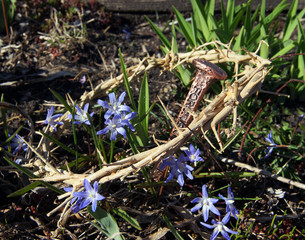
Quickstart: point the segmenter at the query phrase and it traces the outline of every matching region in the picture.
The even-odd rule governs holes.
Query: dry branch
[[[188,129],[184,130],[180,135],[166,143],[152,149],[121,160],[111,164],[104,165],[102,169],[92,174],[54,174],[41,179],[49,182],[63,182],[69,185],[73,185],[75,190],[82,187],[84,177],[91,181],[99,181],[99,183],[103,183],[126,177],[126,176],[163,159],[176,151],[185,144],[190,137],[194,134],[200,133],[200,131],[206,131],[212,128],[226,117],[241,103],[251,95],[259,90],[262,83],[267,73],[267,68],[271,62],[256,55],[256,53],[247,53],[244,55],[239,54],[231,50],[229,46],[218,42],[214,42],[201,46],[189,53],[174,54],[171,52],[163,58],[159,58],[147,57],[137,65],[127,69],[127,73],[130,81],[152,68],[162,68],[162,71],[172,71],[174,67],[180,64],[186,63],[190,64],[193,60],[199,58],[207,60],[213,63],[217,63],[234,62],[236,71],[236,81],[231,85],[227,82],[227,88],[222,91],[207,107],[202,110],[198,116],[194,118]],[[81,98],[83,104],[88,101],[91,101],[101,96],[123,82],[123,76],[122,74],[117,77],[112,78],[98,85],[93,91],[85,93]],[[202,50],[205,46],[214,44],[217,49],[209,50]],[[243,72],[238,74],[238,69],[242,69],[243,64]]]

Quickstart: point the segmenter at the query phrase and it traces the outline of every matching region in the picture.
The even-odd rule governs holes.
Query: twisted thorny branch
[[[104,164],[101,169],[91,174],[57,173],[51,172],[47,172],[41,180],[49,182],[55,182],[73,185],[74,191],[82,188],[84,177],[89,181],[99,181],[99,183],[104,183],[118,179],[122,179],[132,173],[136,173],[144,167],[149,166],[161,160],[170,155],[184,145],[193,134],[205,133],[209,129],[213,130],[221,148],[221,143],[214,127],[232,112],[235,116],[237,106],[254,93],[259,91],[264,80],[269,71],[267,69],[271,62],[256,55],[259,49],[255,52],[247,52],[245,49],[243,55],[230,49],[230,45],[224,44],[220,42],[210,42],[196,48],[192,52],[175,54],[171,51],[163,58],[146,57],[138,64],[126,69],[129,82],[153,68],[161,68],[161,71],[173,71],[179,64],[191,64],[194,59],[202,59],[215,63],[225,63],[229,62],[235,64],[235,80],[232,85],[226,80],[226,88],[206,107],[195,117],[187,129],[179,131],[179,135],[166,143],[141,153],[126,158],[110,164]],[[123,82],[123,74],[103,82],[97,86],[92,91],[84,93],[81,97],[81,106],[88,102],[92,101],[103,96]],[[48,214],[51,215],[61,207],[70,203],[66,199],[61,205]],[[64,198],[71,197],[71,193],[67,193],[59,196],[60,199]],[[212,44],[215,48],[212,50],[205,50],[204,48]],[[65,211],[60,215],[63,220],[65,213],[70,214],[70,211]],[[69,121],[65,114],[60,121]],[[224,163],[237,164],[234,162],[225,160]],[[248,169],[251,171],[254,169],[249,167]],[[305,189],[305,186],[297,186]],[[57,130],[61,132],[63,128]]]

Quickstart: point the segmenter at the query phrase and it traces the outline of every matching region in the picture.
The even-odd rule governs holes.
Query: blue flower
[[[63,125],[63,122],[56,122],[55,120],[63,115],[64,114],[57,114],[53,115],[54,111],[54,106],[53,106],[49,109],[47,109],[47,114],[46,118],[44,122],[44,124],[47,124],[53,127],[55,132],[57,131],[56,126],[55,128],[55,124],[62,125]]]
[[[70,203],[74,206],[71,207],[71,211],[74,213],[75,213],[79,212],[80,208],[80,204],[82,200],[82,198],[76,197],[74,197],[71,201]],[[73,187],[64,187],[64,189],[63,187],[64,191],[68,192],[72,192],[73,191]]]
[[[108,109],[105,114],[104,117],[105,119],[109,119],[111,116],[120,115],[122,111],[123,112],[131,112],[131,108],[126,105],[122,105],[122,103],[126,94],[124,91],[119,97],[117,101],[113,92],[108,95],[109,97],[109,103],[105,101],[103,101],[99,99],[97,102],[98,104],[104,108]]]
[[[185,163],[187,160],[183,153],[181,154],[177,160],[173,155],[172,157],[172,155],[164,159],[160,166],[159,165],[160,170],[164,170],[166,166],[169,166],[171,168],[170,171],[169,177],[166,179],[165,183],[169,182],[172,179],[176,176],[177,176],[177,180],[180,186],[182,187],[184,184],[184,180],[183,173],[190,179],[192,180],[193,178],[191,172],[193,169],[194,168],[190,166]]]
[[[237,216],[239,213],[235,207],[234,204],[235,201],[234,196],[231,190],[231,188],[229,185],[228,190],[228,197],[226,198],[220,194],[219,193],[219,197],[225,201],[226,205],[226,212],[231,212],[235,219],[237,220],[238,218]]]
[[[81,80],[79,80],[82,85],[84,85],[84,84],[86,81],[86,76],[84,75],[79,79]]]
[[[20,159],[15,159],[17,160],[13,161],[19,165],[22,163],[22,159],[18,158]]]
[[[123,111],[120,116],[121,116],[122,124],[126,126],[132,130],[132,131],[136,131],[135,130],[133,126],[130,121],[132,119],[135,117],[136,117],[137,113],[135,112],[127,113],[129,112]]]
[[[213,198],[209,198],[208,195],[206,187],[206,185],[203,185],[202,188],[202,197],[198,197],[192,200],[191,203],[197,203],[191,210],[191,212],[194,212],[202,208],[202,212],[205,223],[208,220],[209,216],[209,212],[210,210],[215,214],[220,216],[220,212],[218,210],[214,205],[214,203],[218,202],[218,199]]]
[[[203,159],[199,156],[200,152],[200,151],[198,148],[197,150],[193,147],[192,143],[190,146],[190,150],[186,150],[184,151],[187,156],[189,160],[189,161],[193,162],[198,161],[203,161]]]
[[[124,27],[122,31],[122,32],[126,34],[126,39],[129,39],[131,33],[128,31],[126,27]]]
[[[11,148],[14,149],[13,154],[15,154],[21,149],[26,152],[27,150],[27,145],[24,143],[23,138],[24,137],[20,137],[17,133],[14,138],[11,141]]]
[[[97,135],[107,134],[110,130],[110,140],[115,140],[117,139],[117,135],[118,133],[125,137],[126,139],[126,131],[124,127],[127,124],[123,122],[120,115],[115,115],[112,119],[108,119],[104,122],[107,126],[103,129],[97,132]]]
[[[303,120],[304,116],[304,114],[300,115],[300,117],[298,119],[297,124],[298,124]]]
[[[77,109],[77,113],[74,116],[74,120],[76,120],[72,123],[77,124],[85,123],[86,125],[90,125],[90,121],[88,119],[87,114],[89,106],[89,103],[87,103],[86,105],[85,103],[84,110],[81,110],[76,104],[75,107]],[[72,114],[69,114],[67,117],[71,119],[72,119]],[[93,112],[89,114],[91,118],[94,114],[94,112]]]
[[[92,204],[92,211],[95,212],[97,207],[97,201],[99,201],[105,199],[105,197],[104,197],[98,193],[98,183],[99,182],[95,181],[92,188],[88,180],[86,179],[85,178],[83,184],[84,182],[85,191],[79,192],[74,192],[73,195],[78,198],[81,199],[83,199],[81,203],[79,205],[79,209],[85,208],[86,207],[90,204]]]
[[[211,240],[215,240],[219,233],[221,233],[226,240],[230,240],[231,239],[228,233],[234,234],[238,234],[238,232],[236,231],[234,231],[225,226],[225,224],[227,224],[230,218],[230,212],[228,212],[222,220],[223,221],[218,221],[216,222],[213,218],[212,223],[213,225],[208,224],[201,222],[200,223],[204,226],[210,229],[212,229],[214,228],[213,232],[211,236]]]
[[[268,158],[271,154],[273,150],[276,146],[276,145],[273,139],[272,134],[272,129],[265,139],[267,141],[270,143],[270,147],[267,148],[266,151],[267,154],[266,155],[264,158],[264,159]]]

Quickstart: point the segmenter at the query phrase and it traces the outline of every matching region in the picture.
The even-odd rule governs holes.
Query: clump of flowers
[[[170,156],[164,159],[160,166],[159,165],[160,170],[164,170],[168,165],[170,168],[170,173],[168,177],[165,182],[166,183],[168,182],[176,176],[177,176],[177,180],[180,186],[182,187],[184,184],[184,179],[183,174],[185,174],[188,178],[192,180],[193,178],[191,172],[193,169],[194,168],[190,166],[185,163],[188,159],[183,155],[185,154],[181,154],[178,159],[173,156]]]
[[[200,152],[200,150],[199,149],[195,149],[193,145],[191,144],[188,150],[183,151],[185,152],[186,156],[182,153],[180,155],[178,159],[176,158],[172,155],[164,159],[162,163],[160,164],[159,168],[162,172],[166,167],[170,167],[170,173],[168,177],[165,182],[166,183],[173,179],[176,175],[178,183],[182,187],[184,184],[184,179],[183,174],[184,174],[191,180],[193,180],[193,177],[191,173],[194,169],[193,167],[187,164],[188,161],[192,162],[203,161],[203,159],[199,156]]]
[[[135,112],[131,112],[131,108],[125,104],[122,104],[124,100],[124,98],[126,94],[124,91],[119,97],[117,100],[114,93],[110,93],[109,96],[109,103],[105,101],[99,99],[97,102],[99,105],[107,110],[104,116],[105,120],[105,125],[107,125],[105,128],[97,132],[97,135],[102,135],[106,134],[110,132],[110,140],[116,140],[117,138],[118,133],[124,137],[125,139],[126,137],[126,128],[124,127],[128,127],[131,131],[135,131],[135,130],[130,121],[135,117],[136,117],[137,113]]]
[[[219,201],[219,199],[209,198],[207,190],[206,185],[202,185],[202,197],[198,197],[191,201],[191,203],[197,203],[191,210],[192,213],[202,208],[202,211],[204,222],[199,222],[204,226],[211,229],[214,229],[211,236],[211,240],[217,239],[216,238],[220,232],[224,238],[228,240],[231,239],[228,233],[234,234],[238,234],[238,232],[232,230],[225,226],[228,222],[231,214],[237,219],[238,219],[237,215],[239,214],[237,210],[233,204],[235,201],[234,196],[229,185],[228,190],[228,197],[226,198],[219,194],[219,197],[225,201],[226,205],[226,214],[224,218],[220,221],[220,213],[218,209],[213,205]],[[219,216],[219,221],[212,220],[212,225],[206,223],[209,217],[209,211],[211,211],[215,214]]]

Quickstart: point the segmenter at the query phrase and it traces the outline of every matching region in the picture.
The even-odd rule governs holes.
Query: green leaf
[[[179,29],[180,31],[186,39],[189,44],[193,47],[195,46],[195,39],[193,39],[192,28],[191,29],[191,24],[187,22],[178,10],[173,6],[174,12],[176,16],[179,25]]]
[[[176,67],[176,71],[175,69],[174,71],[179,78],[182,82],[184,85],[188,85],[190,82],[190,78],[191,74],[189,70],[181,65],[180,65]],[[176,35],[174,25],[172,25],[172,31],[173,51],[174,53],[178,53],[178,48],[176,40]]]
[[[9,144],[12,139],[22,130],[23,126],[19,126],[19,128],[12,134],[11,135],[11,136],[7,138],[4,142],[0,143],[1,148],[2,147],[7,145],[10,149],[10,144]],[[5,120],[6,120],[6,119],[4,116]]]
[[[257,173],[251,172],[224,172],[226,173],[220,172],[208,172],[204,173],[198,173],[200,174],[193,176],[196,178],[223,178],[227,177],[232,178],[237,178],[252,177],[258,175]]]
[[[285,32],[283,37],[283,41],[285,41],[289,39],[290,39],[290,38],[296,27],[298,23],[298,21],[300,21],[303,17],[305,13],[305,7],[295,18],[295,19],[288,23],[287,31]]]
[[[260,17],[260,21],[264,21],[262,20],[265,19],[265,15],[266,9],[265,7],[266,3],[265,5],[265,0],[262,0],[261,3]]]
[[[205,42],[207,42],[211,40],[210,34],[211,36],[210,30],[208,26],[207,19],[207,15],[205,15],[205,11],[203,6],[200,0],[191,0],[191,2],[193,10],[193,17],[196,22],[196,26],[197,26],[199,31],[203,34],[204,38],[202,41]]]
[[[168,49],[166,50],[170,50],[171,49],[171,45],[169,41],[165,36],[153,22],[146,16],[145,17],[154,31],[156,32],[164,46]]]
[[[145,133],[148,138],[148,125],[149,115],[144,116],[149,109],[149,87],[147,77],[147,75],[145,71],[142,82],[139,96],[138,111],[139,117],[145,116],[141,123],[145,132]]]
[[[208,1],[206,5],[207,9],[207,15],[205,16],[207,16],[206,20],[207,18],[208,29],[211,31],[214,29],[215,23],[212,16],[214,16],[215,12],[215,1]],[[211,32],[211,36],[212,38],[216,37],[214,35],[214,32]]]
[[[162,217],[165,223],[166,223],[170,230],[173,234],[175,236],[176,240],[183,240],[183,239],[176,229],[174,227],[172,223],[171,223],[166,215],[162,215]]]
[[[55,138],[50,135],[47,134],[42,131],[40,131],[40,133],[53,142],[59,146],[66,151],[70,153],[75,155],[76,153],[76,151],[66,146],[66,145],[59,141]],[[79,155],[79,156],[89,159],[91,158],[87,157],[86,157],[80,154]]]
[[[174,23],[172,23],[171,31],[172,41],[172,50],[174,53],[178,53],[178,48],[176,36],[175,27]]]
[[[260,30],[261,26],[265,26],[265,29],[269,29],[270,24],[271,24],[280,13],[282,13],[289,4],[285,4],[287,0],[283,0],[280,4],[276,6],[274,10],[267,16],[260,21],[260,25],[259,23],[251,32],[250,37],[251,38],[247,39],[247,46],[249,46],[251,44],[255,44],[259,42],[261,40],[258,40],[258,39],[260,35]],[[248,48],[248,50],[252,50],[250,49]]]
[[[305,33],[302,25],[300,21],[298,19],[298,47],[297,52],[300,53],[305,53],[305,46],[304,48],[305,40]],[[297,59],[298,59],[298,64],[297,62],[298,70],[298,78],[303,78],[304,81],[305,79],[305,56],[303,55],[299,55]]]
[[[197,31],[197,27],[195,19],[193,18],[193,14],[191,17],[191,22],[192,38],[193,38],[195,42],[195,46],[196,46],[200,45],[200,41],[199,41],[197,36],[198,36],[199,31]]]
[[[125,211],[119,208],[114,209],[112,211],[116,214],[122,218],[132,226],[138,230],[142,230],[142,229],[139,223],[136,219],[132,217]]]
[[[115,236],[113,235],[117,235],[112,239],[119,240],[123,240],[125,239],[124,236],[120,235],[119,227],[118,226],[116,221],[113,216],[101,208],[99,207],[97,207],[95,212],[92,211],[91,206],[88,206],[87,209],[90,214],[94,217],[100,226],[101,227],[97,227],[94,223],[93,225],[99,229],[101,231],[109,238]]]
[[[235,1],[233,0],[228,0],[227,5],[226,13],[226,17],[225,21],[227,22],[223,23],[226,25],[227,29],[228,33],[229,32],[232,25],[233,20],[234,16]],[[231,31],[233,30],[232,28]]]
[[[123,73],[125,86],[130,100],[131,102],[132,107],[134,110],[137,109],[135,103],[132,93],[130,86],[129,80],[128,77],[126,70],[126,66],[125,66],[121,51],[119,48],[119,54],[121,63],[122,73]]]
[[[91,116],[87,112],[87,117],[90,123],[90,125],[89,127],[91,132],[91,136],[93,140],[95,147],[96,148],[94,149],[101,150],[104,159],[107,163],[107,157],[102,141],[100,143],[98,138],[93,124]],[[103,160],[101,158],[100,154],[97,154],[98,160],[99,160],[99,164],[100,168],[102,168]],[[110,158],[109,162],[111,162],[112,159]]]
[[[268,47],[266,44],[262,44],[260,48],[260,56],[263,58],[267,59],[269,54]],[[267,36],[267,34],[264,26],[261,26],[260,31],[261,31],[260,34],[261,38],[259,40],[265,39],[265,36]]]
[[[290,24],[293,20],[294,16],[295,17],[297,13],[298,4],[298,0],[294,0],[291,5],[288,12],[285,23],[283,31],[283,33],[286,33]]]
[[[288,53],[290,51],[295,47],[295,43],[292,43],[283,48],[270,58],[272,59],[275,58],[275,57],[284,55]]]
[[[233,46],[233,50],[237,51],[241,49],[242,49],[242,48],[244,44],[245,32],[246,32],[244,27],[243,25],[239,33],[239,34],[235,39],[234,45]]]
[[[55,91],[51,89],[49,89],[52,93],[65,107],[70,113],[72,113],[72,109],[61,95]]]
[[[40,181],[36,181],[18,190],[13,193],[12,192],[9,196],[8,194],[8,197],[16,197],[24,194],[28,192],[38,186],[42,184],[41,183]]]
[[[37,178],[39,177],[35,175],[27,169],[16,163],[12,161],[6,157],[3,157],[4,161],[5,160],[11,165],[26,175],[30,178]],[[47,187],[53,191],[58,192],[56,193],[61,194],[66,193],[63,190],[59,189],[58,188],[53,186],[52,184],[42,181],[39,180],[40,184],[42,184]]]

